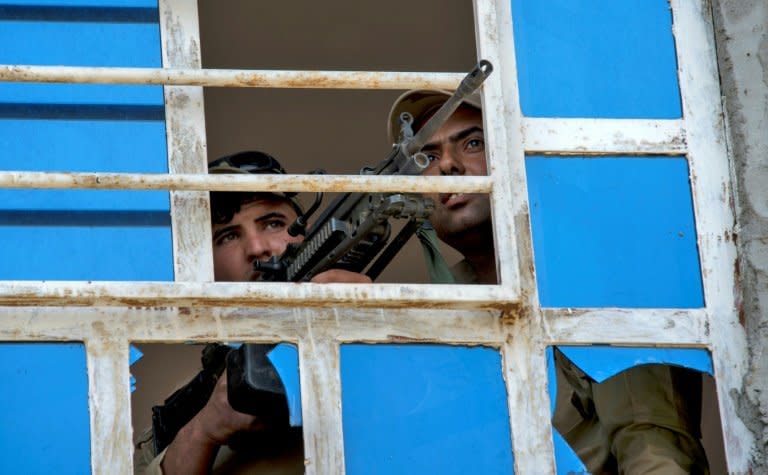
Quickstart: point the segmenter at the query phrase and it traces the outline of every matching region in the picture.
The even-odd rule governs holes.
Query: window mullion
[[[547,371],[544,345],[540,336],[541,324],[532,314],[527,317],[511,320],[506,326],[506,340],[502,350],[504,375],[507,388],[507,400],[511,422],[515,469],[515,473],[524,474],[555,473],[555,465],[551,430]]]
[[[520,116],[517,101],[516,81],[510,83],[507,74],[515,69],[513,51],[508,49],[501,38],[506,38],[505,28],[511,30],[511,12],[497,11],[498,6],[493,2],[475,1],[476,32],[479,58],[489,60],[495,69],[483,86],[483,116],[486,133],[488,169],[493,185],[491,199],[496,247],[498,275],[501,286],[511,293],[520,295],[519,265],[516,232],[521,217],[527,222],[525,193],[524,173],[519,173],[523,158],[522,137],[520,133]]]
[[[308,313],[320,312],[333,316],[333,311],[314,309],[297,310],[297,320],[304,320],[303,334],[299,340],[299,366],[304,445],[307,475],[334,473],[344,475],[344,446],[342,422],[340,362],[339,345],[333,335],[332,326],[314,325],[312,318]]]
[[[711,338],[710,346],[715,371],[720,409],[725,441],[740,441],[740,443],[725,443],[729,471],[746,472],[749,466],[750,450],[754,443],[754,437],[737,415],[733,393],[741,394],[747,370],[747,345],[744,327],[739,323],[736,301],[738,291],[735,273],[737,268],[737,254],[735,244],[735,221],[731,202],[733,191],[731,184],[720,94],[720,88],[710,7],[708,2],[693,2],[685,0],[671,0],[673,13],[684,121],[689,150],[688,157],[702,271],[703,286]]]
[[[475,0],[476,33],[479,57],[490,60],[495,66],[494,73],[483,86],[484,119],[487,130],[489,170],[493,182],[492,205],[499,276],[502,287],[518,296],[521,306],[504,314],[506,339],[502,351],[516,473],[554,473],[554,461],[547,382],[542,320],[537,305],[538,300],[533,273],[533,256],[529,222],[522,128],[522,116],[519,103],[510,1],[487,2]]]
[[[211,251],[210,206],[207,193],[199,191],[170,191],[170,200],[173,237],[174,273],[176,281],[211,281],[213,277],[213,265]],[[205,122],[203,100],[203,88],[196,86],[164,86],[169,173],[207,173],[207,164]],[[160,0],[159,10],[162,44],[164,68],[201,68],[199,27],[197,3],[183,0]]]
[[[94,475],[128,474],[132,472],[132,450],[131,399],[129,365],[129,341],[122,338],[93,336],[85,340],[86,347],[89,388],[89,407],[91,431],[91,457],[92,471]]]

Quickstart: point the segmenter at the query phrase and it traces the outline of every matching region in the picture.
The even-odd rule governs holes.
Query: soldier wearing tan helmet
[[[663,365],[648,365],[632,368],[598,384],[555,349],[557,376],[557,401],[553,424],[574,450],[591,473],[682,474],[709,472],[706,456],[700,441],[701,375],[688,369]],[[430,220],[439,238],[460,252],[464,258],[442,282],[497,284],[493,235],[489,196],[480,194],[442,193],[433,195],[436,205]],[[481,104],[479,96],[475,95],[463,103],[422,149],[431,162],[425,174],[442,175],[487,175]],[[395,139],[400,113],[409,112],[414,118],[414,130],[418,129],[450,95],[449,91],[429,90],[408,91],[395,101],[389,114],[388,131],[391,140]],[[429,259],[437,266],[439,260],[430,255]]]

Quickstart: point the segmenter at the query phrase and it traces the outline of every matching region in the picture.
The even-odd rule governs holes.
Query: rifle
[[[267,261],[257,261],[254,265],[256,271],[261,271],[261,280],[298,282],[307,281],[319,273],[332,268],[339,268],[360,273],[368,266],[367,274],[373,281],[435,209],[432,201],[419,195],[388,192],[349,192],[337,197],[323,212],[308,232],[304,232],[307,214],[300,216],[289,231],[292,235],[305,234],[305,239],[301,243],[289,245],[286,252]],[[412,128],[414,118],[408,113],[400,114],[400,138],[388,156],[375,167],[362,169],[360,174],[383,175],[420,175],[430,162],[421,150],[428,140],[437,132],[464,100],[478,89],[493,69],[490,62],[482,59],[464,78],[454,93],[431,117],[415,135]],[[274,374],[264,369],[265,359],[261,353],[249,348],[250,344],[244,344],[237,365],[228,365],[228,393],[230,405],[238,411],[258,415],[260,406],[247,403],[263,394],[273,395],[280,391],[275,388]],[[406,223],[396,237],[387,245],[391,231],[390,218],[407,219]],[[319,193],[311,209],[316,209],[323,195]]]
[[[289,232],[294,236],[302,233],[306,237],[301,243],[289,245],[285,253],[266,261],[258,261],[253,265],[265,281],[306,282],[319,273],[334,267],[361,273],[367,268],[366,275],[374,280],[435,209],[431,200],[415,194],[387,192],[347,192],[334,199],[307,231],[306,222],[322,201],[322,193],[318,193],[314,204],[290,226]],[[178,431],[205,405],[226,362],[228,397],[231,406],[237,411],[261,417],[276,427],[287,425],[288,416],[285,390],[276,371],[267,358],[267,354],[276,345],[268,344],[245,344],[236,350],[220,345],[208,345],[203,358],[204,370],[189,383],[166,400],[165,405],[152,408],[157,454],[172,441]],[[489,61],[481,60],[464,78],[454,93],[431,117],[416,134],[412,133],[413,117],[408,113],[400,114],[400,137],[388,156],[375,167],[364,167],[360,173],[367,175],[420,175],[430,162],[421,149],[467,97],[476,91],[494,69]],[[389,219],[406,219],[406,223],[396,237],[389,242],[392,226]]]
[[[205,406],[214,390],[218,379],[227,370],[228,398],[231,406],[240,412],[259,416],[262,422],[273,431],[288,428],[289,412],[285,389],[277,371],[268,359],[268,353],[277,345],[273,344],[246,344],[236,348],[216,343],[205,345],[201,355],[202,369],[192,380],[165,399],[163,405],[152,406],[153,446],[156,455],[163,451],[173,440],[180,429],[185,425]]]
[[[209,344],[204,347],[201,357],[203,369],[188,383],[165,399],[164,404],[152,407],[153,439],[155,453],[159,454],[174,438],[177,432],[193,418],[205,405],[213,392],[217,379],[225,369],[227,356],[231,348],[225,345],[217,344]]]
[[[434,210],[434,202],[419,195],[388,192],[347,192],[336,198],[323,212],[306,233],[304,228],[308,215],[301,215],[288,231],[293,235],[304,234],[305,238],[301,243],[291,244],[281,256],[255,262],[255,270],[262,273],[261,280],[276,281],[306,282],[319,273],[334,267],[360,273],[371,264],[366,273],[373,281]],[[490,62],[482,59],[464,78],[455,92],[435,113],[415,135],[412,130],[413,118],[408,112],[400,116],[400,141],[394,145],[389,155],[375,167],[364,167],[359,174],[368,175],[420,175],[429,164],[429,159],[420,150],[467,97],[476,91],[493,69]],[[399,234],[390,242],[391,218],[408,220]],[[323,194],[318,192],[318,197],[311,209],[316,209]]]

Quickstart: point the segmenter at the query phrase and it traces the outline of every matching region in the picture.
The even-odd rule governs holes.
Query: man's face
[[[212,228],[213,239],[214,275],[216,281],[256,281],[260,274],[254,271],[254,261],[259,260],[266,260],[273,256],[280,256],[286,249],[288,244],[302,241],[302,236],[291,237],[287,232],[287,228],[298,216],[289,203],[282,200],[263,199],[244,204],[228,223],[214,224]]]
[[[437,176],[464,175],[478,176],[487,174],[482,116],[479,110],[469,106],[460,106],[421,150],[430,158],[430,164],[424,174]],[[430,219],[439,237],[444,238],[467,230],[488,222],[491,217],[489,196],[485,194],[453,193],[427,194],[435,203],[435,209]]]

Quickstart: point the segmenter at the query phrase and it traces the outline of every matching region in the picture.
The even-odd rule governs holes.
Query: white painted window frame
[[[19,188],[168,189],[171,193],[175,282],[0,282],[0,339],[7,341],[84,341],[87,349],[93,474],[131,473],[132,457],[128,352],[129,342],[242,341],[287,341],[299,344],[307,474],[344,473],[339,345],[348,342],[424,342],[489,345],[502,351],[516,474],[554,472],[545,349],[552,344],[703,347],[712,352],[729,470],[746,471],[753,439],[737,415],[730,391],[739,390],[746,371],[746,337],[738,320],[732,192],[722,116],[711,14],[703,0],[671,0],[684,116],[682,120],[540,119],[522,117],[519,105],[510,5],[509,0],[474,0],[478,55],[496,66],[483,91],[490,177],[388,177],[280,176],[225,177],[205,175],[207,160],[202,86],[381,88],[452,88],[463,73],[413,73],[201,70],[197,4],[187,0],[159,0],[164,69],[0,66],[0,80],[10,81],[145,84],[164,84],[169,166],[168,175],[0,172],[0,187]],[[342,284],[286,286],[268,283],[213,283],[207,190],[278,190],[296,191],[423,190],[491,192],[497,243],[500,286],[365,285]],[[701,309],[595,309],[539,308],[535,284],[524,163],[525,153],[561,155],[686,155],[689,162],[706,307]]]

